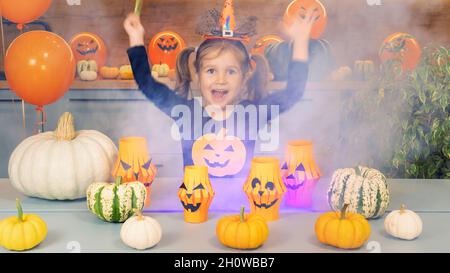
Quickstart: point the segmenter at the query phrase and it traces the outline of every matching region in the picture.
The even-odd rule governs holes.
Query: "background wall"
[[[450,41],[450,34],[448,27],[450,20],[450,0],[444,0],[322,0],[329,16],[328,25],[323,37],[331,43],[339,65],[352,64],[354,60],[366,58],[376,59],[379,47],[384,38],[393,33],[399,31],[407,32],[416,36],[422,45],[432,42],[441,43],[448,45]],[[106,43],[110,53],[108,62],[112,65],[120,65],[128,62],[125,50],[128,43],[126,34],[123,29],[122,22],[127,13],[134,9],[134,0],[79,0],[81,5],[69,6],[65,0],[54,0],[52,5],[42,19],[50,24],[54,32],[69,40],[74,34],[84,31],[94,32],[102,37]],[[195,27],[199,17],[208,9],[215,8],[222,9],[223,0],[145,0],[142,15],[142,20],[147,32],[146,41],[150,41],[151,37],[158,32],[164,30],[172,30],[180,33],[189,45],[197,45],[202,38],[195,34]],[[258,34],[251,42],[262,35],[276,33],[281,34],[280,19],[290,0],[235,0],[236,16],[245,16],[254,15],[258,17]],[[6,38],[6,47],[19,33],[14,26],[6,26],[5,30]],[[382,5],[368,5],[378,2]]]

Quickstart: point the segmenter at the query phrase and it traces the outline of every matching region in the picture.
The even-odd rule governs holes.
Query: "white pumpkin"
[[[386,232],[391,235],[397,238],[408,240],[412,240],[416,238],[421,234],[423,225],[421,218],[414,212],[406,209],[406,208],[403,204],[401,208],[402,209],[393,211],[389,214],[387,216],[384,222],[384,227]]]
[[[85,197],[88,186],[95,181],[108,181],[110,177],[110,171],[117,156],[117,148],[111,139],[96,130],[82,130],[75,132],[72,115],[66,111],[60,118],[56,130],[35,135],[27,138],[16,147],[10,158],[8,172],[11,183],[19,191],[29,196],[48,199],[71,200]]]
[[[162,235],[162,230],[160,224],[154,219],[150,217],[144,216],[142,214],[139,210],[135,210],[136,216],[131,217],[125,221],[121,228],[120,235],[121,238],[124,243],[129,246],[136,249],[143,250],[154,246],[160,242]]]

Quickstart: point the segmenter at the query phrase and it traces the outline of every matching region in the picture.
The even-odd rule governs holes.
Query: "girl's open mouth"
[[[221,100],[227,95],[229,91],[227,90],[214,89],[213,91],[212,89],[212,95],[214,100]]]

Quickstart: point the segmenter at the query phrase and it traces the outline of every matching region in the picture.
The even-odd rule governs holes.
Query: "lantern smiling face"
[[[252,183],[252,187],[253,191],[258,193],[259,197],[253,200],[253,203],[256,207],[261,208],[269,209],[270,208],[278,202],[278,198],[272,198],[271,200],[270,196],[275,196],[275,188],[274,183],[270,181],[266,181],[265,183],[261,183],[261,182],[258,178],[254,178],[251,183]]]
[[[185,43],[181,36],[174,32],[168,31],[164,32],[161,32],[155,35],[150,42],[148,49],[148,53],[151,65],[166,63],[170,69],[175,69],[176,65],[176,60],[177,56],[185,47]]]
[[[70,45],[77,61],[84,60],[96,60],[98,67],[102,67],[105,65],[107,57],[107,51],[106,46],[103,40],[97,35],[92,33],[84,32],[85,33],[80,33],[71,38]]]
[[[296,167],[295,172],[294,172],[290,174],[288,172],[288,168],[286,163],[285,162],[281,169],[283,181],[285,185],[288,190],[296,191],[297,190],[305,184],[303,183],[307,180],[306,179],[305,169],[302,163]]]
[[[204,166],[186,166],[183,181],[178,191],[178,196],[184,209],[184,214],[186,222],[190,222],[197,223],[207,221],[208,211],[209,207],[214,196],[214,192],[211,186],[208,175],[208,169]]]
[[[245,146],[239,138],[232,136],[218,137],[214,134],[208,134],[197,139],[192,148],[192,158],[195,165],[207,166],[210,174],[217,177],[221,177],[230,175],[234,175],[240,172],[245,165],[246,155],[246,150]]]

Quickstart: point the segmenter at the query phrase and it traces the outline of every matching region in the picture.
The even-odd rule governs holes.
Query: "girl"
[[[196,50],[192,48],[185,49],[177,58],[177,88],[173,91],[165,85],[154,80],[152,76],[144,43],[144,29],[137,14],[129,14],[124,22],[124,27],[129,36],[130,47],[127,51],[136,82],[146,97],[165,113],[174,119],[181,133],[184,165],[206,165],[212,177],[248,176],[248,170],[255,146],[256,133],[280,113],[286,111],[302,97],[308,75],[308,44],[310,31],[314,20],[314,10],[308,10],[305,16],[299,18],[287,31],[294,41],[292,56],[289,62],[289,71],[286,89],[270,95],[266,93],[265,85],[268,80],[268,65],[262,57],[250,56],[242,42],[238,40],[223,38],[206,39]],[[195,82],[201,94],[201,101],[188,98],[191,82]],[[199,118],[199,108],[203,114]]]

